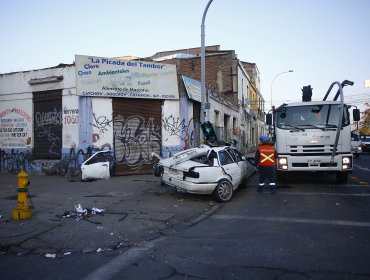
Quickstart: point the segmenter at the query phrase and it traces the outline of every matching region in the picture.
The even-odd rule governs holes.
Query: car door
[[[241,175],[243,179],[247,174],[248,168],[248,166],[245,157],[242,153],[235,149],[231,149],[231,151],[235,154],[236,162],[238,163],[239,167],[241,170]]]
[[[221,166],[224,170],[226,174],[227,174],[231,177],[232,183],[236,188],[240,183],[241,181],[241,175],[242,175],[240,167],[239,167],[237,162],[234,161],[230,153],[225,150],[220,150],[218,153],[219,161]]]
[[[109,162],[106,155],[104,151],[100,151],[93,155],[84,162],[81,166],[81,173],[82,171],[81,178],[83,180],[88,180],[105,178],[106,179],[110,178],[110,173]]]

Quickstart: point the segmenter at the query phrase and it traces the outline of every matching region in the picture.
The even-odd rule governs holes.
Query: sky
[[[370,79],[370,0],[213,0],[206,15],[205,22],[205,45],[220,45],[222,50],[235,50],[239,60],[256,63],[260,73],[261,85],[260,91],[266,102],[266,108],[270,106],[272,95],[272,104],[276,106],[285,102],[300,101],[303,86],[311,85],[313,89],[313,100],[321,100],[333,82],[341,82],[346,79],[353,81],[355,85],[344,87],[345,101],[361,108],[365,102],[370,102],[370,88],[365,88],[364,81]],[[55,66],[61,63],[74,63],[75,54],[105,57],[113,57],[131,55],[139,57],[147,57],[161,51],[201,47],[201,26],[203,13],[209,0],[137,0],[133,1],[121,0],[65,0],[61,1],[43,0],[0,0],[0,24],[1,28],[0,61],[0,73],[4,73],[33,70]],[[334,97],[337,87],[334,87],[330,97]],[[294,72],[279,74],[290,70]]]

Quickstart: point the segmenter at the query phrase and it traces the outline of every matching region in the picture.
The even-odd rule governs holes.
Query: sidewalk
[[[19,220],[12,220],[11,216],[17,202],[17,174],[2,173],[0,184],[0,254],[23,255],[33,254],[37,255],[58,257],[70,254],[79,254],[95,252],[121,250],[160,236],[170,234],[179,229],[184,228],[203,219],[223,205],[213,201],[212,196],[177,193],[175,189],[160,185],[160,178],[150,175],[138,175],[114,177],[108,180],[100,180],[89,182],[81,182],[76,178],[69,178],[58,176],[29,175],[30,184],[28,188],[30,197],[29,204],[33,204],[31,219]],[[77,205],[85,209],[97,208],[105,211],[101,213],[89,214],[79,221],[72,217],[63,217],[74,212]],[[251,175],[254,169],[250,167]]]

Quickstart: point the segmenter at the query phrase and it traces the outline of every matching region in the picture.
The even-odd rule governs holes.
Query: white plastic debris
[[[75,209],[77,213],[86,214],[87,212],[87,210],[83,208],[82,208],[81,204],[77,204],[76,206],[75,204]]]
[[[51,254],[47,253],[45,256],[45,257],[50,258],[55,258],[56,256],[56,254]]]
[[[66,252],[65,251],[64,256],[71,255],[71,252]]]
[[[105,251],[104,250],[100,248],[99,248],[95,251],[98,253]]]
[[[105,209],[101,209],[94,207],[91,209],[92,213],[92,214],[101,213],[105,211]]]

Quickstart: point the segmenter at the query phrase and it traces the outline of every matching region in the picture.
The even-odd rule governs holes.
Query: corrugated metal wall
[[[119,98],[113,98],[113,132],[114,138],[115,166],[114,175],[147,174],[153,172],[152,167],[155,162],[151,154],[153,152],[160,154],[161,148],[161,108],[163,101],[159,100],[133,99]]]
[[[62,90],[51,90],[53,91],[33,92],[34,112],[34,138],[33,159],[61,159],[62,142],[62,128],[63,124],[62,105]]]

